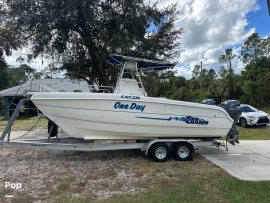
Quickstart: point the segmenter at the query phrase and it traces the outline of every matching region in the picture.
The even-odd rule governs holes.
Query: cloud
[[[185,66],[179,64],[178,63],[174,69],[175,72],[176,70],[176,75],[179,76],[181,76],[187,78],[191,78],[192,74],[191,76],[191,73],[189,65]]]
[[[8,65],[15,67],[19,67],[21,63],[17,59],[20,57],[21,57],[25,60],[22,63],[25,64],[27,64],[38,71],[40,71],[46,67],[47,67],[50,62],[51,61],[45,58],[39,57],[30,61],[27,61],[27,54],[31,53],[30,52],[28,48],[22,48],[24,49],[13,51],[13,52],[11,56],[6,56],[5,58]]]
[[[215,68],[217,71],[221,65],[218,63],[218,59],[225,49],[231,47],[237,49],[241,46],[241,43],[249,37],[256,30],[254,28],[246,30],[248,23],[246,16],[248,13],[260,9],[256,1],[257,0],[250,0],[246,1],[238,0],[227,1],[221,0],[186,0],[176,1],[170,0],[171,1],[161,0],[158,6],[161,8],[172,3],[177,3],[178,16],[177,17],[176,26],[184,28],[185,32],[183,36],[183,44],[184,52],[182,52],[181,57],[177,59],[180,64],[180,71],[177,72],[183,73],[185,77],[191,77],[191,72],[195,64],[199,64],[201,60],[206,68]],[[235,70],[239,73],[243,65],[240,61],[236,61],[235,64],[236,65]]]
[[[179,58],[175,59],[179,62],[178,67],[178,74],[183,74],[186,78],[191,78],[191,72],[195,64],[199,64],[202,60],[205,68],[215,68],[217,71],[221,65],[218,63],[218,59],[225,49],[231,47],[237,51],[241,45],[242,42],[255,31],[256,28],[246,29],[248,22],[246,17],[248,13],[259,9],[259,6],[255,0],[249,0],[245,1],[241,0],[233,0],[229,1],[223,0],[160,0],[158,4],[159,9],[174,3],[177,3],[177,12],[178,10],[177,20],[175,24],[178,27],[184,28],[185,32],[182,39],[184,51]],[[44,64],[41,63],[42,59],[40,58],[35,60],[30,64],[39,69],[43,68],[47,64],[46,59]],[[21,54],[18,52],[14,52],[13,56],[7,58],[8,64],[17,65],[16,60],[17,56]],[[238,61],[235,62],[236,69],[235,67],[236,72],[240,72],[243,67],[242,63]],[[150,0],[150,4],[156,2],[156,0]]]

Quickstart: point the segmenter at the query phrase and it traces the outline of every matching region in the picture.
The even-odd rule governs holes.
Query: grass
[[[163,186],[160,187],[156,186],[150,191],[142,195],[134,196],[116,196],[105,202],[116,202],[114,203],[123,202],[156,203],[161,202],[201,202],[199,203],[218,202],[227,203],[234,202],[243,202],[247,203],[262,202],[269,202],[270,200],[269,192],[270,186],[270,182],[254,182],[240,181],[220,173],[221,174],[214,174],[210,177],[206,176],[197,178],[190,181],[190,178],[187,176],[183,176],[180,178],[182,182],[178,182],[175,186],[167,188]]]
[[[270,197],[269,193],[270,185],[270,181],[262,181],[256,182],[239,180],[231,176],[220,168],[206,161],[198,155],[193,162],[181,162],[184,166],[180,166],[179,171],[173,178],[171,181],[165,180],[159,177],[152,176],[155,180],[156,184],[149,184],[146,186],[150,189],[145,193],[137,195],[129,195],[113,196],[112,198],[101,202],[136,202],[140,203],[173,202],[198,202],[202,203],[215,202],[243,202],[247,203],[260,202],[270,202]],[[150,168],[154,164],[149,164]],[[146,171],[150,169],[146,167]],[[163,163],[158,163],[157,165]]]
[[[13,191],[13,190],[9,188],[8,189],[4,188],[6,189],[0,190],[0,201],[3,201],[6,195],[12,195]]]
[[[26,131],[32,128],[38,120],[38,118],[18,118],[12,128],[15,131]],[[36,129],[42,130],[46,130],[47,128],[47,120],[46,118],[41,118],[35,128]],[[2,132],[6,126],[7,125],[7,121],[2,119],[2,121],[0,118],[0,132]]]
[[[132,203],[165,203],[169,202],[175,203],[182,202],[219,203],[249,203],[260,202],[265,203],[270,202],[270,181],[241,181],[231,176],[223,170],[203,158],[198,154],[193,161],[187,162],[181,162],[171,161],[164,163],[156,163],[149,161],[142,160],[134,164],[131,163],[127,166],[138,175],[142,174],[146,174],[151,179],[144,180],[142,178],[136,187],[145,188],[145,191],[133,194],[118,194],[104,200],[97,200],[95,196],[90,192],[81,196],[81,193],[84,189],[85,185],[76,185],[76,177],[71,177],[60,180],[54,189],[48,184],[49,195],[40,200],[47,202],[70,203],[85,203],[89,202],[102,203],[123,203],[127,202]],[[22,193],[18,194],[14,202],[35,202],[39,198],[34,198]],[[4,202],[6,194],[12,194],[12,191],[0,190],[0,201]],[[71,196],[74,192],[74,186],[78,187],[75,193],[80,196]],[[160,176],[161,172],[165,176]]]
[[[237,128],[240,134],[239,138],[241,139],[239,140],[270,140],[270,127],[260,127],[254,126],[256,127],[250,126],[252,127],[243,128],[239,126],[237,126]]]
[[[231,176],[223,170],[212,164],[206,165],[204,161],[200,162],[200,156],[198,160],[194,159],[193,165],[191,161],[187,168],[176,176],[174,180],[169,182],[161,179],[155,181],[159,184],[150,185],[148,186],[151,190],[139,195],[128,195],[114,196],[110,199],[103,202],[135,202],[142,203],[171,202],[198,202],[202,203],[215,202],[220,202],[224,203],[229,202],[243,202],[247,203],[260,202],[270,202],[270,197],[269,193],[270,185],[270,181],[259,181],[255,182],[251,181],[241,181]]]
[[[250,181],[242,181],[232,177],[223,170],[207,161],[198,155],[193,162],[182,162],[179,166],[179,171],[170,178],[166,178],[154,175],[159,171],[164,171],[164,175],[170,166],[174,169],[176,163],[173,161],[168,164],[158,163],[153,163],[149,162],[140,164],[137,169],[147,171],[151,176],[151,180],[148,182],[141,182],[140,187],[147,189],[146,192],[142,192],[131,195],[132,194],[127,194],[115,195],[105,200],[95,200],[90,194],[83,197],[70,197],[68,188],[70,183],[61,183],[56,189],[57,192],[52,193],[50,197],[50,202],[76,203],[97,202],[120,203],[131,202],[145,203],[186,202],[198,202],[202,203],[215,202],[227,203],[242,202],[248,203],[259,202],[270,202],[270,197],[269,193],[270,187],[270,181],[260,181],[256,182]],[[144,169],[142,166],[144,164]]]

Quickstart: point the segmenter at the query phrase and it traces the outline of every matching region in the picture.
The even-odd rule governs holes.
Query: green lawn
[[[270,127],[251,127],[243,128],[239,126],[237,126],[238,131],[240,132],[240,136],[239,138],[243,140],[270,140]]]
[[[161,187],[153,186],[152,191],[146,193],[142,195],[126,196],[121,196],[115,197],[105,202],[136,202],[140,203],[143,202],[147,203],[168,202],[176,202],[174,203],[183,202],[217,203],[216,202],[224,203],[228,202],[229,203],[241,202],[246,203],[265,202],[270,202],[270,194],[269,196],[270,183],[269,181],[265,182],[253,182],[243,181],[237,180],[227,175],[226,176],[225,172],[222,173],[204,174],[201,176],[195,178],[191,177],[197,174],[189,175],[185,175],[178,177],[178,181],[175,181],[174,186],[170,187],[166,187],[166,184]]]
[[[38,120],[38,118],[18,118],[12,128],[15,131],[26,131],[30,129]],[[47,128],[47,119],[45,118],[41,118],[38,123],[35,128],[35,129],[39,129],[46,130]],[[2,131],[3,131],[7,124],[7,121],[3,119],[1,120],[0,118],[0,135]]]

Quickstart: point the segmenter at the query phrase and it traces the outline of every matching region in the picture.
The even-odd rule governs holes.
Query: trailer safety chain
[[[39,116],[38,120],[36,122],[27,132],[20,136],[16,138],[8,140],[11,141],[16,140],[21,138],[25,136],[35,128],[41,119],[42,117],[43,119],[43,114],[40,115],[42,116]]]

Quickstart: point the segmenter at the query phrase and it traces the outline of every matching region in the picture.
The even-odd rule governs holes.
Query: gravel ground
[[[22,189],[19,191],[20,195],[27,196],[31,199],[39,199],[48,198],[49,193],[56,192],[60,189],[66,190],[65,187],[71,191],[71,196],[93,196],[94,199],[104,199],[109,197],[114,194],[141,192],[141,189],[136,187],[136,182],[145,177],[140,177],[131,170],[128,169],[128,166],[144,159],[139,152],[128,151],[128,153],[118,152],[101,152],[95,153],[73,152],[50,151],[46,150],[39,151],[37,150],[23,150],[5,149],[1,151],[0,163],[2,163],[0,167],[1,172],[0,179],[2,183],[6,181],[14,183],[22,183]]]
[[[129,194],[135,194],[147,191],[153,185],[162,183],[169,184],[182,172],[195,165],[200,165],[213,166],[211,163],[206,161],[197,155],[194,162],[179,162],[172,160],[165,163],[157,163],[153,162],[138,150],[111,151],[101,152],[80,152],[39,150],[0,148],[0,201],[7,201],[5,195],[10,194],[15,195],[11,201],[30,202],[53,202],[62,195],[72,198],[85,198],[89,200],[104,200],[109,198],[114,195]],[[23,187],[19,190],[8,190],[4,189],[4,183],[8,181],[14,183],[21,183]],[[45,132],[38,132],[27,134],[27,138],[36,135],[43,136]],[[20,136],[25,133],[21,131],[12,135],[12,137]]]

